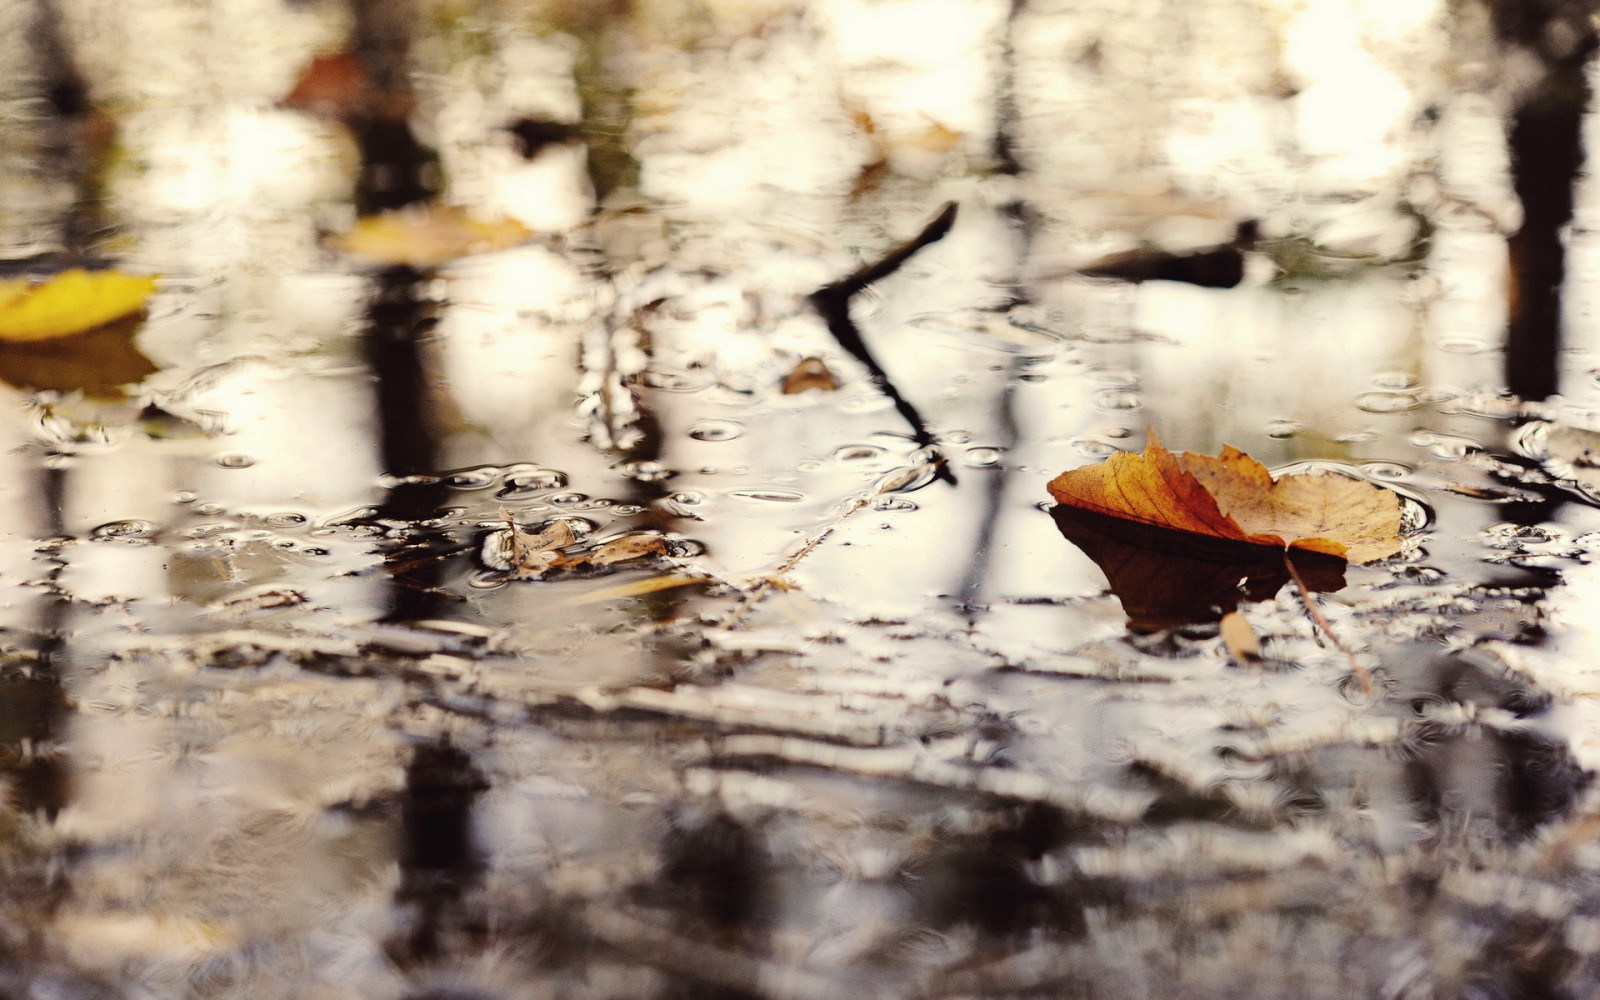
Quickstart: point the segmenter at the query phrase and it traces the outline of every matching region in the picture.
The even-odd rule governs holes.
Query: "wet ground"
[[[0,346],[0,483],[0,755],[9,806],[0,816],[0,993],[20,997],[1514,997],[1591,996],[1600,986],[1598,618],[1600,502],[1588,180],[1577,177],[1575,220],[1527,193],[1575,180],[1512,154],[1530,106],[1557,117],[1572,69],[1489,16],[1438,5],[1338,6],[922,3],[541,5],[95,4],[0,4],[29,30],[6,34],[0,232],[8,274],[44,274],[84,260],[162,277],[125,372],[110,341],[76,349],[104,386],[54,384]],[[1100,568],[1056,529],[1044,484],[1057,473],[1141,444],[1152,426],[1172,448],[1241,447],[1277,470],[1327,470],[1379,482],[1406,498],[1406,549],[1316,599],[1342,652],[1288,586],[1244,607],[1263,656],[1239,663],[1210,624],[1134,632]],[[529,234],[488,253],[352,255],[334,238],[364,212],[434,202],[520,223]],[[297,82],[312,59],[354,44],[370,81],[311,99]],[[1527,305],[1552,244],[1563,295],[1542,320]]]

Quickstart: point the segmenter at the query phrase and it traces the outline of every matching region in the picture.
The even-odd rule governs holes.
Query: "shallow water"
[[[1517,214],[1504,137],[1518,95],[1484,69],[1488,42],[1440,7],[1342,14],[1319,4],[1269,23],[1227,2],[1175,6],[922,3],[640,5],[624,20],[584,19],[562,5],[422,6],[399,18],[415,145],[440,161],[411,178],[449,202],[527,225],[526,242],[421,268],[358,261],[325,238],[388,197],[370,131],[278,103],[314,53],[384,36],[378,5],[73,3],[9,45],[3,245],[8,271],[40,274],[87,256],[162,279],[134,343],[157,369],[113,399],[18,382],[0,403],[0,762],[6,786],[0,978],[8,995],[136,997],[1581,996],[1599,980],[1594,794],[1597,492],[1586,179],[1570,234],[1559,398],[1521,403],[1506,392],[1507,241]],[[1245,607],[1263,659],[1236,664],[1212,625],[1134,632],[1099,568],[1056,530],[1044,484],[1057,473],[1141,444],[1152,427],[1170,447],[1210,453],[1231,442],[1276,469],[1362,476],[1407,498],[1407,547],[1317,602],[1375,689],[1308,616],[1293,586]],[[852,297],[848,313],[884,380],[828,327],[817,293],[902,247],[951,202],[954,228]],[[607,86],[633,94],[623,119],[523,158],[506,123],[614,114]],[[46,107],[55,37],[117,137],[97,154],[87,117]],[[1162,280],[1083,276],[1093,262],[1137,247]],[[1226,288],[1189,266],[1209,247],[1238,267]],[[1338,81],[1372,87],[1359,122],[1338,111]],[[971,26],[961,40],[918,30],[942,17]],[[533,536],[562,539],[560,558],[515,548]]]

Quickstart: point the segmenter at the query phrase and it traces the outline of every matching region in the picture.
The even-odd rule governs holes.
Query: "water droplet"
[[[1420,379],[1412,373],[1397,371],[1377,374],[1371,382],[1376,388],[1390,390],[1403,390],[1416,388],[1420,383]]]
[[[441,481],[448,488],[460,490],[474,490],[486,488],[496,482],[502,472],[497,466],[482,466],[473,468],[459,470],[446,474]]]
[[[564,473],[554,470],[520,471],[506,478],[504,486],[496,493],[496,497],[503,499],[517,499],[552,489],[560,489],[566,486],[567,478]]]
[[[234,451],[217,454],[213,460],[220,467],[232,469],[241,469],[253,466],[257,460],[254,456],[247,453]]]
[[[954,430],[944,434],[942,438],[943,442],[947,444],[966,444],[971,442],[973,437],[970,432],[963,430]]]
[[[1414,393],[1403,391],[1374,391],[1360,394],[1355,401],[1357,407],[1363,411],[1373,413],[1396,413],[1414,410],[1421,406]]]
[[[106,523],[91,529],[90,536],[96,539],[112,539],[123,540],[147,538],[155,534],[157,528],[152,522],[138,519],[129,519]]]
[[[569,492],[555,495],[547,498],[550,503],[563,506],[568,506],[584,502],[588,499],[588,495],[578,492]]]
[[[743,499],[768,502],[789,503],[800,502],[807,498],[800,492],[773,489],[732,490],[728,495]]]
[[[740,437],[744,432],[744,426],[737,421],[722,419],[704,419],[693,424],[688,431],[688,435],[695,440],[710,442],[728,441]]]
[[[1114,446],[1104,441],[1093,438],[1082,437],[1073,439],[1068,442],[1069,447],[1080,454],[1093,458],[1103,458],[1117,450]]]
[[[1142,401],[1136,392],[1118,389],[1108,389],[1097,392],[1094,397],[1093,405],[1103,411],[1119,411],[1139,409],[1142,405]]]
[[[863,462],[872,460],[882,457],[885,453],[885,449],[871,445],[847,445],[837,448],[832,454],[832,458],[837,461],[848,462]]]
[[[1106,429],[1104,433],[1106,437],[1118,440],[1125,439],[1131,436],[1133,432],[1130,428],[1119,426],[1115,426]]]
[[[1286,419],[1272,420],[1267,426],[1266,433],[1269,438],[1282,440],[1291,438],[1304,431],[1305,426],[1302,422]]]
[[[199,495],[196,491],[190,490],[180,490],[173,493],[172,502],[179,504],[187,504],[192,503],[198,500]]]
[[[633,504],[620,504],[615,507],[614,512],[620,516],[632,516],[641,513],[644,508]]]
[[[915,502],[900,496],[881,496],[874,499],[872,506],[874,510],[887,512],[892,511],[914,511],[920,508]]]
[[[640,380],[648,387],[664,391],[677,392],[692,392],[704,388],[708,383],[702,379],[695,378],[686,372],[679,371],[657,370],[652,369],[643,373]]]
[[[705,545],[697,540],[667,537],[664,543],[668,555],[674,558],[691,558],[703,555],[706,551]]]
[[[989,447],[974,447],[966,450],[962,457],[963,465],[973,468],[988,468],[999,464],[1003,455],[1003,451],[997,448]]]
[[[1484,341],[1472,338],[1462,337],[1449,337],[1438,340],[1436,345],[1440,351],[1447,353],[1468,355],[1480,353],[1493,349],[1492,345]]]
[[[641,482],[651,483],[663,481],[674,476],[676,472],[655,461],[634,461],[623,463],[619,468],[619,472],[626,477]]]
[[[1459,398],[1463,394],[1458,390],[1445,387],[1423,387],[1415,390],[1414,394],[1420,404],[1435,405]]]
[[[220,504],[212,502],[198,504],[195,509],[196,513],[205,516],[216,516],[225,513],[225,507]]]
[[[262,523],[272,528],[286,528],[300,526],[308,523],[309,518],[305,514],[292,511],[274,513],[266,515],[262,518]]]

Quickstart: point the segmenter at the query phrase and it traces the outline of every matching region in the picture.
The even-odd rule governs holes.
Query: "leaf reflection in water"
[[[1313,551],[1252,546],[1148,525],[1059,504],[1050,510],[1060,533],[1092,559],[1106,575],[1112,592],[1120,601],[1132,630],[1146,632],[1181,625],[1214,623],[1244,601],[1268,600],[1291,578],[1288,561],[1311,592],[1332,592],[1344,588],[1345,559]]]

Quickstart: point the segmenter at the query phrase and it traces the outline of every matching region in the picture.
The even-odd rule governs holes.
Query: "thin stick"
[[[1346,655],[1364,694],[1370,694],[1374,691],[1370,673],[1360,664],[1354,652],[1341,641],[1315,603],[1310,589],[1292,562],[1289,551],[1284,549],[1283,559],[1286,570],[1296,586],[1303,604],[1312,620],[1334,646]]]

